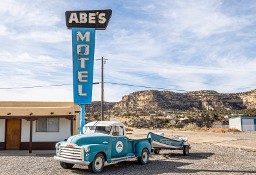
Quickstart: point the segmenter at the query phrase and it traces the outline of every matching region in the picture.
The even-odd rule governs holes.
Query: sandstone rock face
[[[145,90],[147,91],[138,91],[122,97],[121,102],[105,102],[104,104],[105,118],[106,120],[112,117],[122,117],[125,121],[127,126],[140,128],[149,127],[154,127],[156,126],[161,128],[170,127],[183,128],[188,126],[202,127],[212,127],[212,125],[228,125],[228,120],[227,116],[231,114],[238,114],[248,116],[255,116],[256,112],[256,90],[240,93],[219,93],[215,91],[204,90],[185,93],[178,93],[167,91]],[[86,110],[88,117],[88,121],[100,120],[100,109],[101,103],[96,101],[91,104],[86,106]]]
[[[253,90],[248,92],[242,93],[240,93],[240,97],[242,100],[245,106],[250,109],[255,109],[256,107],[256,90]]]
[[[147,91],[142,91],[134,92],[121,98],[123,99],[119,102],[105,102],[104,111],[113,114],[121,115],[125,114],[130,113],[141,115],[154,113],[162,111],[171,111],[175,110],[182,111],[193,110],[197,111],[206,110],[212,111],[227,110],[235,110],[252,109],[256,109],[256,90],[240,93],[219,93],[215,91],[211,91],[207,90],[197,91],[186,93],[177,93],[168,91],[145,90]],[[100,114],[100,102],[93,102],[92,105],[87,105],[87,112],[91,112],[95,114]]]
[[[128,111],[145,112],[157,111],[180,110],[220,110],[222,109],[229,110],[256,109],[256,90],[251,91],[242,93],[219,93],[215,91],[211,91],[207,90],[197,91],[186,93],[178,93],[167,91],[145,90],[147,91],[140,91],[132,93],[123,97],[121,101],[117,103],[113,106],[112,110],[122,112],[124,113]]]

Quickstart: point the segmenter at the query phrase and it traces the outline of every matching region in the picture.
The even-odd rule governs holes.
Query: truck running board
[[[129,156],[125,157],[115,158],[110,159],[112,160],[111,163],[115,163],[129,160],[133,158],[135,158],[135,156]]]

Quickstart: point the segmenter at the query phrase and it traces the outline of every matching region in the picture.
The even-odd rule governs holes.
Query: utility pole
[[[101,59],[97,59],[97,60],[101,60],[101,120],[104,121],[104,65],[108,59],[106,59],[102,57]]]

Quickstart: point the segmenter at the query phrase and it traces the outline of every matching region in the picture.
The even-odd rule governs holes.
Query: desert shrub
[[[130,122],[129,126],[137,128],[146,128],[150,127],[154,125],[154,122],[152,120],[148,120],[143,118],[132,118]]]
[[[132,131],[133,131],[133,129],[129,127],[127,127],[126,130],[127,132]]]
[[[200,131],[205,132],[209,131],[209,128],[207,127],[202,127],[200,130]]]
[[[208,131],[218,133],[225,133],[226,131],[226,129],[224,128],[212,128]]]
[[[239,132],[241,131],[235,128],[228,128],[228,131],[226,132]]]
[[[189,131],[199,130],[200,129],[195,123],[191,123],[183,127],[184,130],[191,130]]]

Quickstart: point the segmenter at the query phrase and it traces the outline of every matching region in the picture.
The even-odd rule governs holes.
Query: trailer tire
[[[189,146],[188,145],[184,145],[183,148],[183,154],[184,156],[188,156],[189,154]]]
[[[90,163],[88,167],[90,172],[94,173],[98,173],[102,172],[104,167],[105,159],[104,155],[102,153],[98,153],[95,157],[93,161],[93,162]]]
[[[160,150],[159,149],[155,149],[154,152],[155,154],[159,154],[160,152]]]
[[[149,153],[148,149],[144,148],[142,151],[141,157],[138,157],[138,163],[142,165],[144,165],[148,163],[149,157]]]
[[[62,162],[60,162],[61,167],[65,169],[70,169],[75,165],[73,164]]]

